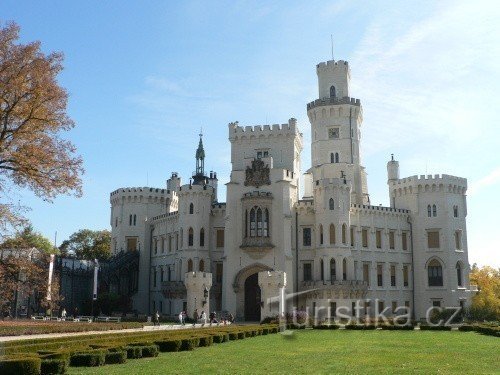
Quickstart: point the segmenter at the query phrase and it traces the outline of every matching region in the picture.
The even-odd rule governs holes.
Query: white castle
[[[347,61],[331,61],[317,65],[319,98],[306,105],[311,128],[312,165],[301,177],[302,136],[293,117],[284,125],[240,126],[237,121],[228,125],[232,167],[225,204],[217,201],[217,173],[204,173],[205,154],[201,136],[196,154],[196,169],[188,184],[183,185],[177,173],[173,172],[165,188],[121,188],[111,193],[112,248],[115,254],[134,252],[139,254],[137,265],[121,272],[110,282],[109,289],[132,295],[133,308],[144,314],[158,310],[161,314],[174,316],[183,310],[206,309],[231,312],[240,320],[258,321],[274,310],[265,300],[284,286],[286,293],[299,293],[292,303],[300,310],[314,311],[327,306],[332,316],[341,305],[354,313],[355,305],[360,303],[365,314],[372,315],[376,307],[380,311],[387,308],[389,316],[400,306],[406,306],[415,319],[424,319],[430,306],[466,306],[471,298],[466,227],[466,179],[443,174],[400,178],[398,162],[392,156],[387,166],[390,207],[371,205],[365,170],[361,163],[360,146],[363,113],[360,100],[349,97],[350,68]],[[303,183],[304,196],[299,199],[299,183]]]

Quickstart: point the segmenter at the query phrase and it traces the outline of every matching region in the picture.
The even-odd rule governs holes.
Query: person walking
[[[181,311],[178,316],[179,323],[182,325],[184,325],[183,320],[183,311]]]
[[[158,311],[157,309],[154,315],[154,326],[159,326],[160,324],[159,325],[159,320],[160,316]]]
[[[200,318],[202,326],[203,327],[205,326],[207,319],[207,315],[206,317],[205,311],[202,311]]]
[[[194,310],[193,318],[194,322],[193,320],[193,327],[195,327],[197,320],[198,322],[198,318],[199,318],[197,309]]]
[[[64,319],[65,321],[67,313],[64,307],[61,313],[61,317],[63,321]]]

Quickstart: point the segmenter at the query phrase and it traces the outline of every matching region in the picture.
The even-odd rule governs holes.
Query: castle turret
[[[395,155],[391,154],[391,159],[387,164],[388,185],[391,186],[391,184],[399,180],[399,162],[395,160],[394,161],[394,156]],[[389,188],[390,204],[391,208],[395,208],[395,200],[391,195],[390,190]]]

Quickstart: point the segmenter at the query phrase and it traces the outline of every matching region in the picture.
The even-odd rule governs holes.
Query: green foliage
[[[237,332],[230,332],[229,335],[229,340],[238,340],[239,338],[239,336]]]
[[[77,367],[93,367],[100,366],[104,365],[105,361],[105,356],[106,352],[101,350],[94,350],[94,351],[75,353],[71,355],[70,360],[70,365]]]
[[[25,227],[13,237],[6,239],[0,246],[1,249],[21,249],[23,250],[28,249],[35,248],[44,253],[48,254],[57,253],[58,251],[48,239],[38,232],[35,232],[32,226],[29,225]]]
[[[142,350],[142,357],[154,357],[158,356],[159,352],[159,349],[157,345],[154,344],[152,345],[141,346]]]
[[[39,375],[41,368],[41,361],[39,358],[29,357],[24,358],[0,359],[0,374],[5,375]]]
[[[199,347],[204,347],[211,346],[213,343],[213,336],[209,335],[211,336],[204,336],[200,337]]]
[[[158,345],[160,352],[176,352],[180,350],[182,342],[181,340],[164,340],[162,341],[156,341],[155,344]]]
[[[127,359],[127,352],[124,350],[118,350],[114,351],[110,351],[105,354],[105,363],[108,364],[118,364],[125,363]]]
[[[142,358],[142,347],[138,346],[125,346],[124,349],[126,351],[127,355],[127,359],[135,359]]]
[[[68,365],[68,361],[64,359],[44,359],[41,363],[41,375],[47,375],[66,374],[67,369]]]
[[[472,303],[465,313],[467,319],[471,321],[500,321],[500,269],[495,269],[491,267],[487,266],[480,268],[474,264],[470,274],[470,283],[478,286],[479,291],[472,299]]]
[[[95,260],[93,259],[103,260],[108,259],[111,255],[111,233],[107,230],[96,231],[87,229],[83,229],[72,234],[68,240],[63,241],[59,248],[62,253],[66,254],[70,252],[75,253],[78,258],[80,259]]]

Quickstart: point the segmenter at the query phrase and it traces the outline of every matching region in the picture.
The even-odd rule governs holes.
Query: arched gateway
[[[243,319],[246,321],[260,321],[261,319],[260,309],[261,297],[261,291],[258,282],[258,273],[262,271],[269,271],[273,269],[261,263],[255,263],[242,269],[236,274],[233,285],[233,289],[236,295],[236,317],[239,319]]]

